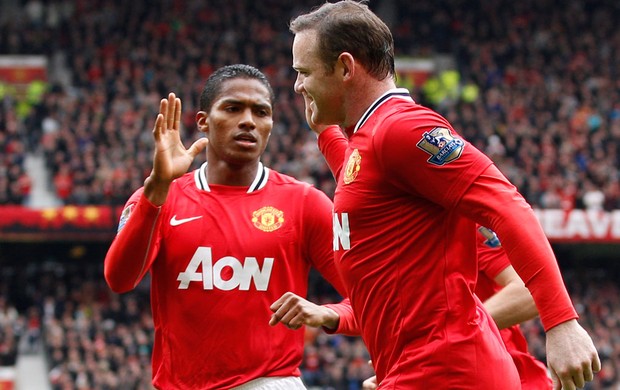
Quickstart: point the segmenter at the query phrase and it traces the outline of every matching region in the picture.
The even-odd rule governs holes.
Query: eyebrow
[[[247,105],[247,104],[246,100],[243,100],[231,98],[228,98],[221,100],[220,104],[226,104],[243,105]],[[255,104],[251,104],[251,107],[255,108],[272,109],[272,105],[269,103],[253,103]]]

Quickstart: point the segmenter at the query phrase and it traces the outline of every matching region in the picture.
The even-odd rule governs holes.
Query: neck
[[[396,88],[396,86],[392,78],[390,77],[380,81],[369,77],[359,82],[355,87],[351,89],[351,93],[345,107],[347,115],[344,122],[341,127],[346,128],[355,126],[367,110],[377,99],[390,90]]]
[[[251,185],[256,177],[259,163],[258,160],[253,162],[239,165],[232,165],[223,161],[213,162],[215,163],[209,162],[207,165],[207,180],[209,184],[236,186],[242,186],[247,187]]]

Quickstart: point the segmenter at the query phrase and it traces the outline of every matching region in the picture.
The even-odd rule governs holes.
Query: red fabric
[[[499,330],[505,345],[514,362],[520,377],[523,390],[549,390],[553,388],[553,383],[548,374],[546,366],[529,353],[527,342],[518,325]],[[501,246],[493,248],[484,244],[485,238],[479,235],[478,240],[479,248],[478,252],[479,258],[479,272],[475,292],[483,302],[489,298],[502,288],[494,280],[506,267],[510,266],[510,262]]]
[[[209,191],[197,188],[197,176],[191,173],[173,182],[166,203],[160,208],[154,207],[138,191],[128,202],[128,211],[122,219],[121,228],[105,259],[105,276],[111,287],[120,292],[133,288],[148,271],[151,275],[151,299],[155,330],[155,340],[152,361],[155,387],[163,389],[179,388],[194,389],[228,389],[258,377],[273,376],[299,376],[302,361],[304,330],[293,331],[282,325],[270,326],[270,305],[288,290],[306,297],[309,271],[313,265],[344,296],[344,291],[333,262],[331,247],[331,217],[332,203],[326,195],[309,185],[269,170],[268,182],[264,187],[248,194],[247,188],[211,185]]]
[[[457,205],[469,186],[492,162],[456,135],[445,120],[402,95],[392,95],[374,108],[355,132],[347,131],[350,137],[341,164],[337,161],[342,149],[342,141],[334,130],[320,135],[319,145],[331,168],[336,170],[338,182],[334,202],[334,246],[336,262],[348,291],[357,324],[361,326],[362,336],[369,350],[382,389],[520,389],[518,374],[502,342],[496,326],[473,293],[477,273],[475,235],[475,224],[459,212]],[[424,137],[438,128],[447,136],[450,153],[417,147],[424,139],[442,145],[444,140]]]

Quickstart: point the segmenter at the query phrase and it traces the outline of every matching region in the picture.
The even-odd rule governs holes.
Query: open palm
[[[155,142],[155,147],[152,177],[161,182],[170,182],[186,173],[196,155],[206,147],[207,140],[203,138],[197,141],[188,149],[185,148],[181,140],[180,131],[181,105],[181,101],[174,93],[170,93],[167,99],[162,99],[160,103],[160,109],[153,130],[153,134]]]

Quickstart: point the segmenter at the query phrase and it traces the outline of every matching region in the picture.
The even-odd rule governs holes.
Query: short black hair
[[[221,86],[225,81],[238,78],[255,79],[259,81],[266,87],[269,92],[270,102],[272,106],[275,99],[274,93],[270,83],[265,74],[253,66],[245,64],[235,64],[224,66],[212,73],[207,80],[200,96],[199,110],[209,112],[214,102],[217,98],[221,90]]]

